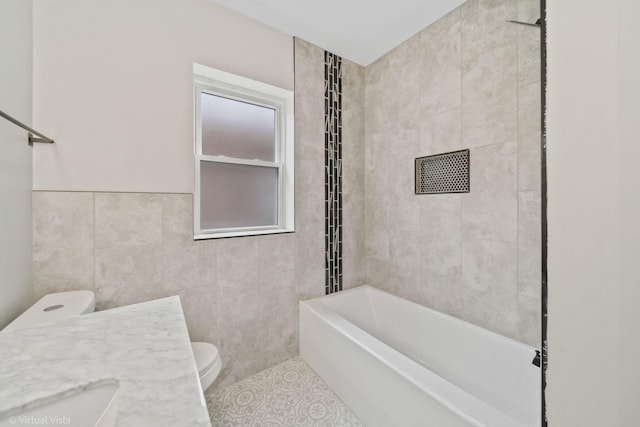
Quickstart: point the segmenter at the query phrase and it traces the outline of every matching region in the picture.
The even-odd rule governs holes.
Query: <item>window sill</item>
[[[272,228],[268,229],[261,229],[237,230],[225,232],[217,232],[197,234],[194,235],[194,240],[202,240],[224,238],[240,237],[253,236],[274,234],[293,233],[295,229],[291,228]]]

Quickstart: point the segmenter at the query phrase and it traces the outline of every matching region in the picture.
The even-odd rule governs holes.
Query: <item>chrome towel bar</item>
[[[33,145],[34,142],[43,143],[54,143],[53,139],[47,137],[41,133],[36,131],[33,129],[17,120],[0,110],[0,115],[7,120],[22,128],[28,132],[28,141],[29,145]],[[36,136],[38,137],[34,137],[34,133]]]

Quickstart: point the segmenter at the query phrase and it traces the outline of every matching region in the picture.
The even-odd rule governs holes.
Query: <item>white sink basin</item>
[[[104,380],[96,383],[88,384],[80,389],[70,391],[59,398],[51,397],[39,399],[29,404],[22,411],[8,410],[0,415],[0,427],[5,427],[21,425],[59,425],[83,427],[115,427],[117,408],[117,399],[119,384],[116,380]]]

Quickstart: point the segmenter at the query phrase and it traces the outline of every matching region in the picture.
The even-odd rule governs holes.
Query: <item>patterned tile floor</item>
[[[206,401],[213,426],[271,427],[282,426],[362,427],[364,426],[350,410],[300,357],[296,357],[229,386],[211,392],[206,395]]]

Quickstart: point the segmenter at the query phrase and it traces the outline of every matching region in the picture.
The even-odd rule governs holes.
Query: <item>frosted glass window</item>
[[[194,63],[194,173],[194,240],[292,232],[295,224],[294,181],[294,95],[292,91]]]
[[[254,159],[272,162],[276,161],[276,122],[276,111],[272,108],[266,107],[202,92],[201,96],[202,152],[206,155],[223,155],[229,157],[247,159]]]
[[[278,168],[255,166],[239,164],[201,161],[201,188],[206,188],[206,192],[202,192],[200,204],[200,217],[202,229],[210,229],[273,226],[278,225]]]

